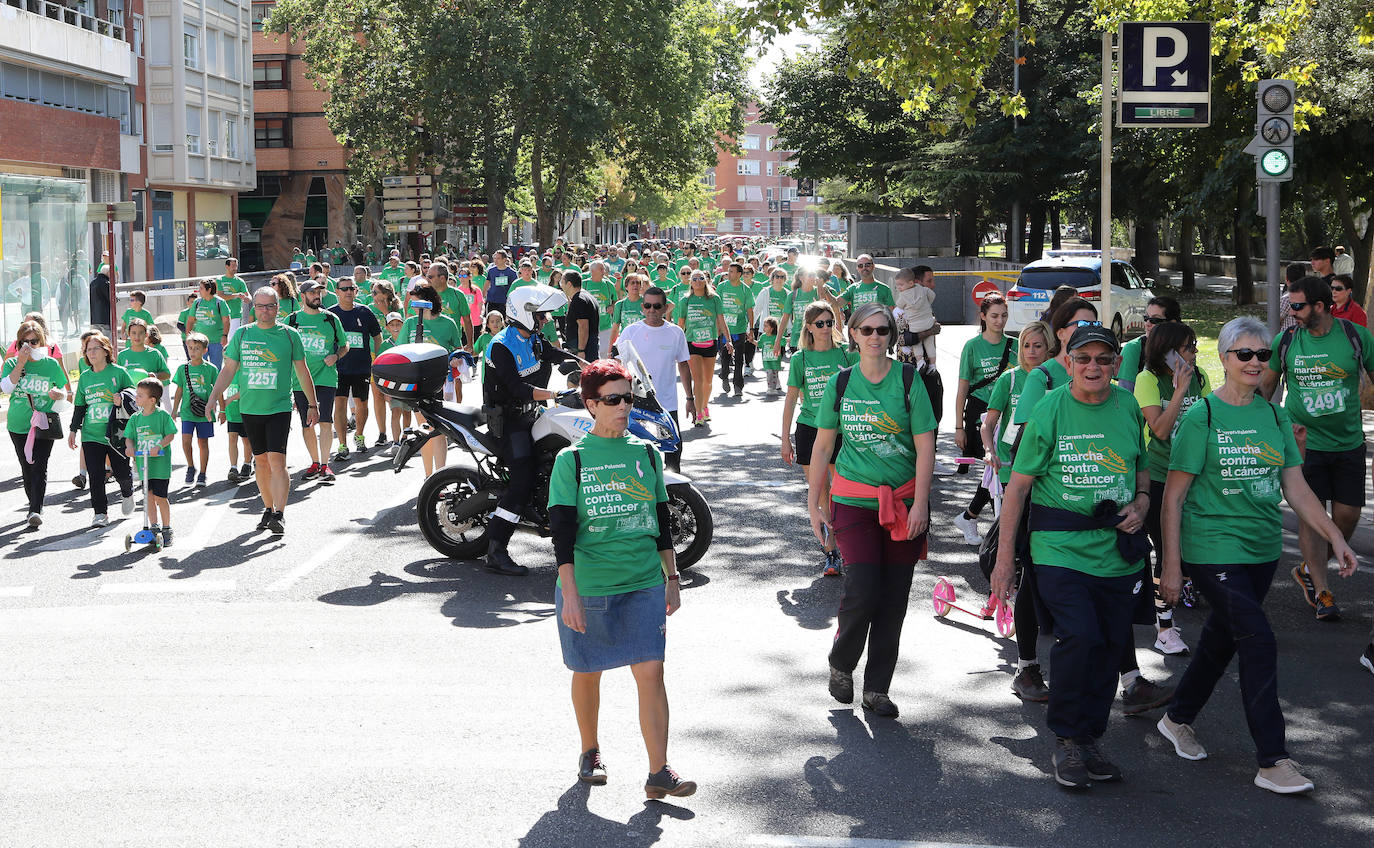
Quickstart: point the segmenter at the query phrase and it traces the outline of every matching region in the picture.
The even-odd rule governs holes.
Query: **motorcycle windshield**
[[[652,378],[647,367],[630,341],[619,341],[617,346],[621,360],[633,378],[633,389],[636,394],[642,397],[646,397],[654,391]]]

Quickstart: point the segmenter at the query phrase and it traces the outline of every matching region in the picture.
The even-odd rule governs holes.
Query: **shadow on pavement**
[[[564,847],[575,845],[596,848],[642,848],[656,844],[663,837],[662,819],[666,817],[688,822],[696,816],[690,809],[668,803],[646,801],[642,810],[622,823],[589,812],[587,805],[592,789],[589,785],[578,782],[560,796],[555,809],[543,814],[517,843],[524,848]]]
[[[367,584],[333,591],[320,596],[319,600],[328,604],[359,607],[372,606],[406,596],[452,594],[440,606],[439,611],[457,627],[487,628],[512,626],[541,621],[553,617],[556,570],[551,568],[535,568],[525,577],[509,577],[487,573],[478,562],[457,563],[446,559],[436,559],[412,564],[406,567],[406,573],[425,579],[410,580],[376,571]]]

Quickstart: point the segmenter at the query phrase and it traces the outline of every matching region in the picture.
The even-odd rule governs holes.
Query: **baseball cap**
[[[298,290],[300,293],[304,293],[320,289],[325,289],[326,286],[314,280],[308,280],[303,282],[299,285]]]
[[[1114,354],[1119,351],[1118,343],[1115,334],[1106,328],[1098,326],[1084,326],[1077,328],[1071,337],[1066,349],[1071,352],[1090,343],[1102,343],[1107,345]]]
[[[386,315],[385,323],[389,324],[393,321],[404,321],[403,316],[398,312],[391,312]]]

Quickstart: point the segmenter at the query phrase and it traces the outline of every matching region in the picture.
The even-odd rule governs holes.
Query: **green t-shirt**
[[[1143,348],[1147,336],[1141,335],[1122,345],[1120,354],[1121,360],[1115,379],[1120,383],[1131,383],[1136,380],[1140,372],[1143,358]]]
[[[578,592],[580,596],[593,597],[622,594],[663,584],[664,580],[657,544],[659,529],[656,504],[668,501],[662,473],[662,458],[635,437],[606,438],[589,434],[558,454],[551,474],[548,506],[573,506],[578,519],[573,563]],[[577,480],[575,451],[581,456],[581,480]]]
[[[762,357],[762,366],[765,371],[781,371],[781,353],[775,350],[776,336],[771,334],[765,334],[759,337],[759,347]]]
[[[891,308],[895,308],[895,300],[890,288],[885,284],[876,282],[868,284],[858,282],[854,283],[844,290],[840,297],[849,309],[871,302],[879,302]],[[831,284],[837,284],[837,278],[831,276]]]
[[[134,385],[127,371],[119,365],[109,364],[99,372],[89,369],[83,371],[78,382],[75,394],[76,405],[87,407],[81,428],[82,442],[108,444],[107,429],[112,412],[116,393]]]
[[[321,310],[327,310],[338,304],[338,299],[336,294],[332,291],[326,290],[321,295]]]
[[[742,334],[748,329],[748,311],[752,309],[753,301],[748,287],[742,283],[736,285],[726,282],[716,287],[716,292],[723,304],[727,328],[732,335]]]
[[[131,348],[127,348],[119,352],[116,358],[116,363],[126,368],[130,373],[130,378],[136,383],[145,376],[156,376],[169,372],[168,362],[164,354],[156,348],[149,346],[141,351],[136,351]],[[136,376],[134,371],[141,372]]]
[[[207,360],[200,365],[185,363],[173,373],[172,384],[182,387],[182,399],[180,409],[181,421],[186,422],[204,422],[208,420],[205,416],[195,416],[191,410],[191,394],[190,389],[194,389],[197,396],[203,400],[208,400],[219,374],[219,369]]]
[[[240,371],[226,387],[223,395],[224,409],[226,421],[230,423],[242,423],[242,415],[240,402],[241,398],[239,387]]]
[[[616,304],[616,291],[614,283],[608,278],[604,278],[598,283],[588,278],[584,282],[583,289],[597,301],[599,316],[599,331],[605,331],[611,328],[614,318],[614,308]]]
[[[642,298],[632,300],[627,297],[616,302],[614,312],[614,323],[619,324],[623,328],[643,319]]]
[[[232,294],[242,294],[246,296],[243,302],[225,299],[231,310],[231,317],[236,311],[245,319],[252,314],[252,300],[246,281],[236,275],[232,276],[224,275],[216,279],[218,291],[223,295]]]
[[[997,475],[1004,486],[1009,483],[1012,469],[1011,462],[1011,450],[1019,428],[1013,423],[1020,396],[1030,372],[1014,367],[1000,375],[994,383],[988,401],[988,410],[997,410],[1000,414],[997,431],[996,454],[1001,464]]]
[[[1034,477],[1031,504],[1056,508],[1091,516],[1099,503],[1110,499],[1123,507],[1135,498],[1137,472],[1145,469],[1144,422],[1138,405],[1130,393],[1114,385],[1107,400],[1093,405],[1075,399],[1067,383],[1048,392],[1035,407],[1022,435],[1013,471]],[[1031,557],[1037,565],[1061,566],[1101,577],[1115,577],[1138,573],[1141,563],[1127,563],[1118,551],[1114,527],[1092,530],[1031,532]]]
[[[198,298],[191,308],[191,315],[195,320],[195,325],[190,331],[204,334],[210,344],[218,344],[223,342],[224,336],[223,318],[232,316],[232,311],[227,303],[217,295],[210,298]]]
[[[279,299],[279,306],[277,318],[278,325],[285,326],[290,316],[301,309],[301,302],[299,298],[283,297]]]
[[[426,342],[438,345],[451,353],[462,346],[462,333],[458,325],[445,315],[435,317],[426,317],[423,328],[423,337]],[[414,339],[417,318],[413,316],[405,320],[398,338],[410,341]]]
[[[817,428],[816,416],[828,383],[834,374],[858,361],[857,355],[839,347],[833,347],[827,351],[799,350],[789,361],[787,385],[799,389],[800,406],[796,422]]]
[[[980,333],[966,342],[961,352],[958,378],[970,382],[970,396],[987,403],[992,391],[992,382],[988,382],[980,388],[974,389],[975,385],[997,375],[1006,355],[1005,361],[1009,367],[1015,367],[1013,341],[1010,337],[1004,336],[1001,342],[996,344],[987,342],[983,335]]]
[[[265,331],[255,323],[240,328],[232,337],[225,356],[239,364],[240,411],[245,415],[267,415],[291,411],[294,362],[305,359],[306,355],[300,333],[294,328],[280,324]]]
[[[154,323],[154,318],[151,312],[144,309],[136,310],[131,308],[125,310],[120,317],[121,323],[127,327],[131,319],[137,318],[144,320],[147,325],[152,326]]]
[[[1270,370],[1284,373],[1288,395],[1284,404],[1294,423],[1307,427],[1307,449],[1330,452],[1352,450],[1364,442],[1359,394],[1360,371],[1374,371],[1374,336],[1362,326],[1353,325],[1362,345],[1362,362],[1357,362],[1349,339],[1343,329],[1334,322],[1328,332],[1319,337],[1302,328],[1296,329],[1283,364],[1275,356],[1267,363]],[[1272,341],[1272,349],[1278,354],[1283,332]]]
[[[443,315],[460,327],[462,318],[469,317],[470,308],[467,297],[454,286],[451,285],[440,293]]]
[[[61,364],[50,356],[40,360],[30,360],[26,365],[21,378],[15,386],[8,404],[7,417],[7,427],[11,433],[24,434],[30,430],[33,411],[51,412],[55,401],[46,394],[50,389],[65,387],[68,382],[68,376]],[[18,357],[11,357],[4,362],[0,375],[7,379],[18,364]]]
[[[808,291],[797,290],[789,293],[782,311],[782,315],[791,314],[791,321],[788,332],[790,347],[799,347],[801,331],[805,325],[805,313],[808,306],[813,302],[825,300],[819,288]]]
[[[695,295],[689,293],[680,300],[677,309],[677,323],[683,327],[688,343],[708,343],[718,339],[718,318],[724,313],[724,307],[720,296]]]
[[[313,383],[318,386],[337,387],[337,365],[325,365],[325,358],[337,353],[338,349],[346,344],[346,334],[337,315],[323,310],[314,314],[301,310],[289,317],[288,324],[297,330],[304,350],[305,358]],[[292,373],[292,390],[299,390],[301,386],[293,368]]]
[[[1013,422],[1018,425],[1025,424],[1032,412],[1047,392],[1069,384],[1070,378],[1066,368],[1056,357],[1047,360],[1029,373],[1021,392],[1015,411]],[[1047,386],[1046,374],[1039,369],[1043,367],[1047,371],[1052,379]]]
[[[146,461],[147,479],[165,480],[170,478],[172,463],[169,450],[160,444],[167,435],[175,435],[177,427],[170,413],[160,407],[156,407],[151,413],[138,412],[130,418],[125,431],[126,439],[133,441],[137,451],[158,451],[157,455],[153,456],[134,458],[134,468],[143,468]]]
[[[899,487],[914,478],[917,455],[913,439],[915,435],[933,431],[938,426],[923,381],[918,376],[912,380],[910,394],[904,397],[903,365],[892,361],[886,375],[877,383],[870,382],[858,367],[853,368],[837,412],[836,407],[838,380],[833,376],[828,379],[816,416],[816,428],[821,429],[838,429],[842,444],[835,465],[837,474],[849,480],[875,486]],[[836,502],[877,510],[878,498],[834,497]]]
[[[300,263],[304,263],[305,259],[305,254],[299,251],[295,251],[292,256],[292,262]]]
[[[489,332],[483,332],[477,339],[474,345],[474,354],[481,363],[482,355],[493,337],[493,334]]]
[[[190,333],[185,329],[188,317],[193,311],[193,307],[188,306],[178,314],[178,323],[183,329],[183,338]],[[82,361],[84,364],[84,357]]]
[[[1181,416],[1174,434],[1169,468],[1195,475],[1182,508],[1180,544],[1182,561],[1200,564],[1255,564],[1272,562],[1282,555],[1283,526],[1279,503],[1282,498],[1281,478],[1283,469],[1303,464],[1287,412],[1256,395],[1246,407],[1231,406],[1213,394]],[[1207,419],[1210,405],[1211,427]]]
[[[1145,433],[1147,454],[1147,466],[1151,481],[1162,482],[1166,480],[1170,462],[1170,448],[1172,435],[1176,434],[1184,416],[1195,402],[1210,390],[1206,374],[1200,370],[1195,372],[1185,393],[1179,415],[1174,424],[1170,438],[1159,439],[1147,425]],[[1133,394],[1142,410],[1150,406],[1158,407],[1162,410],[1170,404],[1174,395],[1172,378],[1162,379],[1151,371],[1142,371],[1137,374]]]

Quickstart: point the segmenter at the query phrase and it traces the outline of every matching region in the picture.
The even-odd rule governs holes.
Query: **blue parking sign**
[[[1211,46],[1211,24],[1207,22],[1126,22],[1121,25],[1119,36],[1120,64],[1120,89],[1118,95],[1117,125],[1123,127],[1186,127],[1207,126],[1210,121]]]

